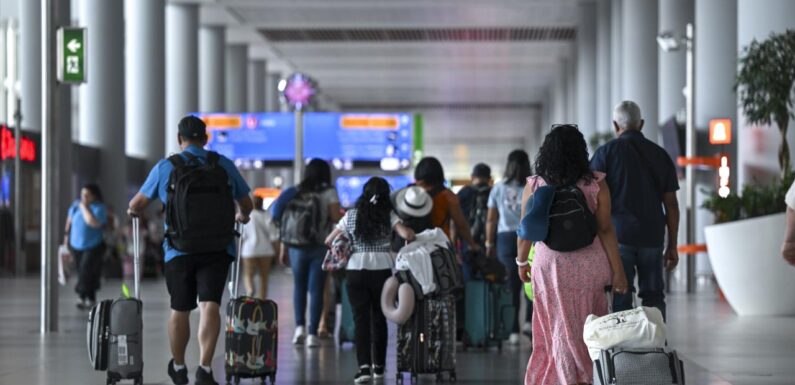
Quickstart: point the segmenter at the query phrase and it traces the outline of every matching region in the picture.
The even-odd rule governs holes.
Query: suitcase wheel
[[[134,385],[143,385],[143,378],[144,377],[140,376],[135,379],[134,380]]]
[[[402,373],[398,372],[396,375],[396,384],[399,385],[403,385],[404,378],[403,377]]]
[[[276,375],[274,374],[273,373],[270,377],[270,379],[271,385],[275,385],[276,384],[275,379],[276,381]],[[263,378],[263,380],[263,385],[265,382]]]
[[[418,379],[418,377],[416,373],[412,373],[411,376],[411,383],[412,385],[417,383]]]
[[[234,381],[235,385],[239,385],[241,380],[240,376],[235,376]]]
[[[444,382],[444,377],[442,373],[441,372],[436,374],[436,381],[437,383]]]
[[[449,378],[450,382],[457,382],[457,378],[456,373],[455,371],[451,371],[449,375]]]

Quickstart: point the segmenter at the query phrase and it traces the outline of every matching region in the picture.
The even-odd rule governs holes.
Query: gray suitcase
[[[663,349],[622,349],[616,348],[602,351],[598,360],[594,361],[594,385],[667,385],[676,384],[681,385],[685,384],[683,364],[675,351],[667,351]]]
[[[107,370],[107,384],[112,385],[122,380],[133,380],[135,385],[143,385],[142,336],[142,303],[140,299],[140,239],[138,218],[133,218],[134,280],[134,290],[135,294],[133,298],[120,298],[110,301],[103,301],[90,311],[87,330],[88,338],[89,358],[95,370]]]

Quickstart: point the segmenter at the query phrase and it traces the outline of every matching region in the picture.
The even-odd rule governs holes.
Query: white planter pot
[[[786,218],[784,213],[705,227],[705,233],[709,256],[716,278],[728,302],[740,316],[774,316],[795,315],[795,267],[791,266],[782,259],[780,251],[784,236]]]

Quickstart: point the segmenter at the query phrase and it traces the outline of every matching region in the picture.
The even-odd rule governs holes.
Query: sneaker
[[[373,367],[373,378],[376,379],[381,379],[384,377],[385,373],[385,367],[383,366],[376,365],[374,366]]]
[[[371,380],[371,369],[369,365],[364,365],[359,368],[359,370],[354,377],[354,381],[356,384],[360,384],[369,383]]]
[[[201,366],[197,368],[196,376],[195,385],[220,385],[214,380],[212,372],[206,372]]]
[[[87,309],[91,309],[96,305],[96,301],[92,300],[87,300],[85,303],[85,308]]]
[[[310,348],[315,348],[320,347],[321,343],[319,337],[316,335],[311,334],[307,336],[306,341],[306,346]]]
[[[76,303],[76,307],[81,310],[87,310],[86,305],[86,300],[82,299],[80,301]]]
[[[294,336],[291,342],[295,345],[300,345],[304,344],[305,336],[305,328],[302,326],[297,326],[295,330]]]
[[[183,368],[177,371],[174,367],[174,361],[173,359],[168,362],[168,374],[172,381],[176,385],[186,385],[189,381],[187,368]]]
[[[520,341],[520,335],[517,333],[512,333],[509,338],[508,341],[510,345],[519,345]]]

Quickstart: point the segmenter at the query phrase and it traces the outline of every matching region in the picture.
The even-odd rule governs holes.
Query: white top
[[[267,211],[255,210],[250,214],[250,222],[243,227],[243,231],[241,235],[242,241],[241,258],[263,257],[273,257],[275,253],[272,243],[278,239],[278,230],[273,223],[269,213]]]
[[[345,270],[381,270],[392,269],[394,265],[394,260],[395,254],[391,252],[354,252],[350,257]],[[348,223],[349,212],[344,215],[336,226],[336,228],[342,231],[346,231]],[[393,228],[402,221],[394,211],[390,215],[390,221]]]
[[[789,189],[785,197],[785,202],[788,207],[794,210],[795,210],[795,183],[793,183]]]

